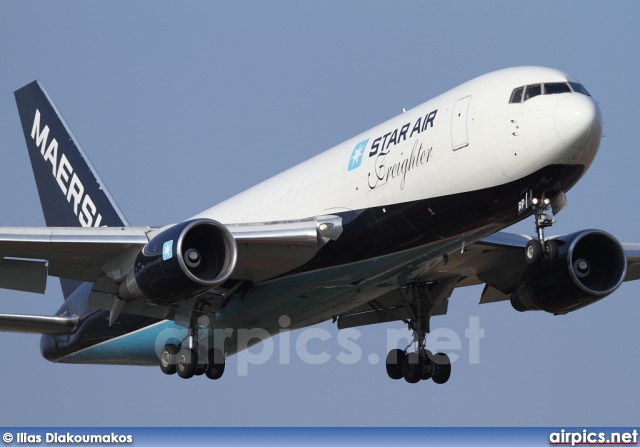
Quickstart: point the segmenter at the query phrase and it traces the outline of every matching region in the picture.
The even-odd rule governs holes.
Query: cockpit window
[[[590,96],[586,89],[580,84],[575,82],[556,82],[552,83],[536,84],[518,87],[513,90],[510,98],[509,103],[520,103],[542,94],[547,95],[576,92]]]
[[[526,101],[536,96],[541,95],[542,91],[541,86],[541,84],[534,84],[536,85],[532,85],[526,86],[524,101]]]
[[[585,88],[580,84],[576,82],[569,82],[573,91],[575,92],[584,94],[588,96],[591,96]]]
[[[544,95],[550,94],[571,93],[571,90],[566,82],[560,83],[544,83]]]
[[[525,87],[519,87],[513,90],[509,103],[520,103],[522,100],[522,95],[524,88]]]

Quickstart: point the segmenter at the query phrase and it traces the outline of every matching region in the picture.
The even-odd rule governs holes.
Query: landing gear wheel
[[[558,256],[558,245],[556,241],[554,240],[545,241],[544,246],[547,255],[547,259],[550,264],[555,262]]]
[[[437,353],[433,358],[433,362],[434,370],[432,376],[433,383],[442,384],[446,383],[449,379],[451,374],[451,366],[449,357],[443,353]]]
[[[532,239],[527,242],[525,249],[525,256],[526,262],[530,265],[536,264],[541,258],[543,253],[542,246],[539,240]]]
[[[403,369],[403,365],[406,355],[405,351],[398,349],[392,349],[388,354],[386,360],[386,369],[388,376],[392,379],[396,380],[404,378]]]
[[[424,363],[422,357],[416,352],[409,352],[405,357],[403,363],[403,375],[405,379],[408,383],[416,383],[420,381],[422,377],[424,369]]]
[[[161,369],[164,374],[171,375],[176,373],[176,360],[179,349],[176,345],[170,344],[165,344],[161,353],[160,364]]]
[[[225,355],[220,349],[214,348],[208,351],[208,365],[205,373],[208,378],[212,380],[216,380],[222,377],[225,369]]]
[[[177,356],[176,369],[178,374],[181,378],[186,379],[193,377],[196,371],[197,365],[197,355],[192,349],[188,348],[184,348],[180,350]]]

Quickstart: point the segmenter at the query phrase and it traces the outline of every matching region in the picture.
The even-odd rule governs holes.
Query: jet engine
[[[625,253],[619,242],[608,233],[598,230],[585,230],[556,239],[558,246],[558,257],[556,261],[528,275],[524,281],[511,295],[512,306],[518,311],[541,310],[555,314],[565,314],[581,308],[602,299],[616,290],[624,280],[627,267]]]
[[[235,267],[237,256],[237,248],[235,240],[227,228],[217,221],[206,219],[197,219],[177,224],[157,234],[137,255],[133,269],[119,286],[119,294],[122,299],[129,301],[140,300],[160,304],[169,304],[188,299],[222,283],[229,278]]]

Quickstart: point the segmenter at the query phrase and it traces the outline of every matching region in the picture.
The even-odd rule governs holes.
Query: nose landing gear
[[[530,265],[534,265],[543,262],[549,264],[554,263],[557,258],[558,252],[558,246],[556,240],[546,240],[544,234],[544,229],[552,226],[555,221],[550,214],[545,213],[551,209],[551,200],[542,193],[540,197],[535,197],[531,199],[531,207],[534,211],[537,239],[533,239],[527,242],[525,249],[525,260]]]

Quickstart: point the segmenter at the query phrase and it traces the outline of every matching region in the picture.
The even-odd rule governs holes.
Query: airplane
[[[451,378],[451,361],[445,353],[430,353],[426,344],[433,316],[445,315],[454,289],[484,283],[479,304],[509,301],[516,311],[544,311],[558,316],[578,310],[613,293],[624,281],[640,279],[640,244],[623,244],[605,231],[589,229],[550,238],[544,234],[567,203],[566,194],[589,169],[601,144],[602,118],[598,105],[583,85],[563,71],[541,67],[515,67],[492,72],[466,82],[186,220],[161,227],[131,227],[39,80],[16,90],[15,97],[47,227],[0,227],[0,288],[44,294],[48,276],[59,277],[65,300],[55,316],[0,314],[0,330],[42,334],[40,351],[46,360],[64,363],[150,365],[185,379],[201,374],[215,381],[223,376],[227,357],[261,341],[259,337],[242,338],[243,329],[262,328],[267,337],[276,335],[284,327],[295,330],[331,320],[341,329],[398,321],[412,330],[413,342],[388,352],[385,365],[389,378],[414,383],[429,379],[441,385]],[[532,217],[536,231],[533,237],[503,232],[506,227]]]

